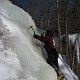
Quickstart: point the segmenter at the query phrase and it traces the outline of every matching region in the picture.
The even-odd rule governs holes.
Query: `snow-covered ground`
[[[7,0],[0,0],[0,80],[57,80],[57,75],[55,71],[51,66],[47,64],[45,59],[43,55],[44,52],[41,47],[41,43],[35,39],[33,39],[33,33],[32,29],[29,29],[28,31],[28,27],[33,25],[33,27],[38,35],[40,31],[40,30],[36,28],[35,24],[30,15],[29,14],[18,7],[12,4]],[[63,60],[59,58],[59,65],[61,70],[65,75],[68,80],[78,80],[77,76],[72,72],[68,66]]]

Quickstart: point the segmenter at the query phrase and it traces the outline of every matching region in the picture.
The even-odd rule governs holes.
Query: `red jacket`
[[[42,42],[44,42],[44,47],[47,52],[53,48],[57,48],[55,46],[54,38],[51,36],[44,36],[46,37],[37,35],[36,38],[37,39],[41,41]]]

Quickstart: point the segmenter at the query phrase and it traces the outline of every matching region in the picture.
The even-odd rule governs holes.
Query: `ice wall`
[[[3,22],[4,26],[4,27],[1,28],[4,36],[3,41],[5,48],[6,49],[10,48],[10,49],[16,53],[21,65],[25,75],[26,79],[27,80],[54,80],[52,79],[57,80],[57,76],[55,70],[47,64],[44,58],[43,58],[41,49],[39,44],[41,43],[39,41],[37,41],[37,45],[36,46],[36,41],[37,40],[33,39],[33,32],[30,28],[28,31],[28,27],[32,25],[33,25],[33,26],[37,34],[38,32],[36,30],[35,24],[31,17],[28,13],[23,11],[23,10],[16,6],[12,4],[7,0],[0,0],[0,16]]]

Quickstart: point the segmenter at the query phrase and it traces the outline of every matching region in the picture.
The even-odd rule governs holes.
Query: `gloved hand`
[[[38,35],[34,34],[33,37],[33,38],[37,38]]]
[[[41,34],[41,37],[43,37],[43,34]]]

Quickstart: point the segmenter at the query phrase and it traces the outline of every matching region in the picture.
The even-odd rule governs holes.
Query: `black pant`
[[[54,66],[58,67],[56,68],[58,69],[59,69],[58,60],[59,55],[58,54],[57,50],[54,48],[52,48],[48,53],[47,51],[48,54],[47,63],[53,67],[55,68]]]

